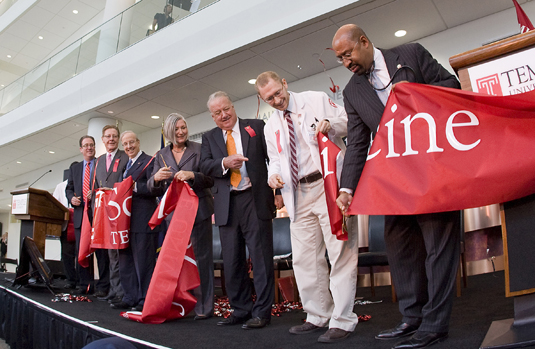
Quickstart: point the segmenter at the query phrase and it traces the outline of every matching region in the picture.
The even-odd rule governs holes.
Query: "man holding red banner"
[[[307,318],[304,324],[291,327],[289,332],[293,334],[304,334],[316,331],[328,325],[330,329],[318,338],[318,342],[335,342],[347,338],[354,330],[358,321],[357,315],[353,312],[357,273],[358,247],[356,234],[352,234],[347,241],[339,240],[331,228],[324,187],[323,177],[329,174],[336,175],[336,171],[322,175],[322,168],[318,143],[316,137],[319,132],[329,136],[341,149],[345,149],[342,138],[347,133],[347,116],[343,108],[330,100],[325,93],[311,91],[300,93],[289,93],[285,79],[281,79],[277,73],[269,71],[258,75],[255,86],[258,94],[264,101],[277,110],[272,114],[266,125],[264,130],[269,158],[268,183],[274,189],[280,189],[291,220],[291,236],[293,264],[297,284]],[[330,274],[325,255],[327,249],[331,268]],[[343,161],[343,150],[338,158]]]
[[[422,348],[441,341],[447,338],[453,299],[454,284],[459,260],[460,216],[458,211],[426,214],[385,217],[385,239],[390,268],[399,301],[399,309],[403,316],[402,321],[396,327],[379,333],[375,338],[385,340],[412,336],[396,344],[393,348]],[[347,150],[341,178],[341,188],[337,203],[343,211],[347,210],[360,178],[366,160],[371,138],[377,131],[391,88],[389,84],[391,78],[394,83],[407,81],[453,88],[461,88],[457,79],[447,71],[420,44],[405,44],[389,50],[377,50],[360,27],[351,24],[342,26],[333,37],[333,48],[339,61],[354,74],[344,90],[344,103],[348,116],[348,127]]]

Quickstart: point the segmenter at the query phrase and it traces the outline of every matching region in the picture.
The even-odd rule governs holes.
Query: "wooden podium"
[[[505,288],[507,297],[514,296],[514,318],[492,322],[480,348],[514,348],[535,345],[535,274],[532,269],[535,264],[535,194],[524,198],[502,204],[501,208],[502,234],[505,264]],[[513,86],[518,74],[518,82],[522,82],[524,68],[528,73],[535,68],[531,57],[535,57],[535,30],[526,33],[513,36],[477,49],[456,55],[450,58],[450,64],[457,73],[463,90],[485,92],[489,94],[504,95],[526,92],[528,88],[524,85]]]
[[[43,258],[45,257],[45,240],[47,235],[60,236],[63,222],[69,218],[69,213],[68,209],[52,196],[48,191],[32,188],[21,189],[23,190],[12,191],[12,213],[17,219],[21,220],[21,243],[26,235],[34,240],[37,247]]]

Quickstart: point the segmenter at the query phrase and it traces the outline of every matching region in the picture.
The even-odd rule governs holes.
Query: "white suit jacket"
[[[328,119],[331,125],[328,137],[342,150],[337,159],[337,178],[340,178],[345,147],[342,137],[347,136],[347,115],[344,108],[332,102],[325,92],[308,91],[300,93],[290,93],[294,101],[297,110],[295,112],[303,118],[303,122],[298,126],[306,142],[310,149],[312,160],[321,173],[321,162],[315,130],[312,126],[322,119]],[[283,111],[276,110],[268,120],[264,129],[269,159],[268,178],[275,174],[279,174],[285,184],[281,191],[290,219],[294,220],[295,207],[294,192],[291,187],[289,136],[284,116]]]

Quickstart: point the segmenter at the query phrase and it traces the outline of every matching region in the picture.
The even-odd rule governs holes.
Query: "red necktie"
[[[90,185],[89,187],[90,179],[90,162],[87,162],[86,167],[84,172],[83,183],[83,201],[85,202],[89,191]]]
[[[292,179],[293,189],[296,189],[298,182],[298,166],[296,152],[296,136],[293,122],[290,115],[290,111],[285,110],[284,115],[285,119],[286,119],[289,131],[290,155],[290,166]]]

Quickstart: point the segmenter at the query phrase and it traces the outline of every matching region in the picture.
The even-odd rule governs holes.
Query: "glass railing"
[[[166,15],[162,13],[169,2],[173,4],[170,15],[173,19],[174,23],[218,1],[213,0],[142,0],[132,6],[76,41],[10,84],[0,90],[0,115],[4,115],[23,104],[37,97],[82,72],[117,53],[164,28],[158,28],[156,17],[165,19]]]

